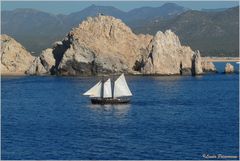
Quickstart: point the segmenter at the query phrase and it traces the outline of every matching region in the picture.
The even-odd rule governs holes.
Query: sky
[[[145,6],[154,7],[158,7],[162,5],[167,2],[172,2],[182,6],[188,8],[196,10],[206,9],[227,8],[233,7],[239,5],[239,1],[1,1],[1,10],[13,10],[17,8],[30,8],[55,14],[68,14],[70,13],[79,11],[93,4],[97,5],[106,6],[112,6],[124,11],[128,11],[132,9],[141,7]]]

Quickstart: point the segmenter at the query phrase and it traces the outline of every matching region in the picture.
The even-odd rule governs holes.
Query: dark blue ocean
[[[233,74],[225,75],[220,73],[211,75],[195,76],[167,76],[163,77],[155,76],[125,76],[133,95],[131,105],[92,105],[87,97],[81,95],[98,81],[99,77],[58,77],[54,76],[44,77],[11,77],[3,76],[1,82],[1,155],[2,159],[106,159],[139,159],[203,159],[203,154],[215,155],[220,154],[228,156],[238,156],[239,144],[239,74]]]

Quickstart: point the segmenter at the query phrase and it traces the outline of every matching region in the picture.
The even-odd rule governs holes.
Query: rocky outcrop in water
[[[227,63],[225,67],[225,68],[224,72],[227,73],[233,73],[234,71],[234,66],[229,63]]]
[[[199,51],[197,51],[194,55],[193,53],[192,64],[192,74],[194,75],[198,75],[203,74],[202,63],[201,65],[202,61],[201,56]]]
[[[122,73],[120,72],[135,74],[158,74],[162,75],[183,74],[192,74],[192,61],[194,53],[190,47],[182,46],[177,36],[169,30],[164,33],[159,31],[154,37],[150,35],[135,35],[128,26],[125,25],[121,20],[108,16],[99,16],[94,18],[89,18],[71,31],[61,43],[66,46],[65,51],[61,54],[62,58],[56,67],[57,73],[61,75],[88,75],[97,74]],[[202,65],[199,62],[198,67]]]
[[[34,59],[34,57],[19,43],[12,38],[6,35],[1,35],[1,74],[4,75],[23,75],[29,68]]]
[[[58,69],[58,73],[62,75],[77,75],[81,74],[92,75],[90,74],[119,73],[123,72],[128,73],[133,73],[133,67],[136,61],[136,57],[142,53],[146,55],[147,47],[153,37],[149,35],[135,35],[128,26],[127,26],[120,20],[113,17],[107,16],[97,16],[99,17],[89,18],[71,31],[64,40],[69,42],[69,47],[63,55],[62,59],[59,64]]]
[[[44,50],[40,56],[36,58],[32,57],[32,61],[28,63],[28,68],[25,69],[26,73],[32,75],[52,74],[63,75],[95,75],[108,74],[112,73],[116,74],[120,73],[141,74],[175,75],[202,74],[201,53],[192,51],[190,47],[181,45],[178,37],[172,31],[168,30],[164,32],[159,31],[155,36],[147,35],[137,35],[132,32],[131,29],[120,20],[110,16],[100,16],[92,18],[90,17],[85,21],[68,33],[66,37],[61,41],[56,42],[51,49]]]
[[[201,62],[203,72],[207,73],[211,72],[216,73],[217,71],[214,64],[211,62],[204,60]]]
[[[162,31],[157,32],[150,45],[150,52],[147,60],[141,71],[142,73],[147,74],[157,74],[164,75],[183,74],[191,74],[192,70],[193,67],[192,62],[193,57],[195,54],[191,49],[190,47],[182,46],[180,42],[178,37],[172,32],[168,29],[165,33],[161,32]]]

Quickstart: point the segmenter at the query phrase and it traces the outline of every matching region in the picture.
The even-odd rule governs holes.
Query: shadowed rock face
[[[6,35],[1,35],[1,74],[17,74],[15,75],[21,74],[19,75],[25,74],[25,72],[31,65],[34,59],[34,57],[20,44],[12,38]]]
[[[88,49],[83,47],[76,41],[75,41],[71,43],[69,47],[63,54],[62,58],[59,62],[59,66],[58,64],[57,69],[58,74],[63,75],[90,75],[92,74],[94,57],[94,53]]]

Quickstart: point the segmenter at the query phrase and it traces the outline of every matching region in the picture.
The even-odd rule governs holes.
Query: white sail
[[[105,98],[111,98],[112,96],[111,80],[109,79],[104,83],[104,87],[103,96]]]
[[[101,97],[102,86],[102,82],[100,80],[97,84],[83,94],[83,95],[87,95],[91,97]]]
[[[114,83],[114,95],[115,99],[117,97],[132,96],[132,94],[129,88],[125,79],[125,77],[123,73]]]

